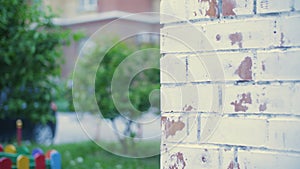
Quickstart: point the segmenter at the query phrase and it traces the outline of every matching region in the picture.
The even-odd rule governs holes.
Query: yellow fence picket
[[[14,145],[10,144],[9,144],[5,146],[4,151],[5,152],[7,153],[16,154],[16,147]]]
[[[30,168],[29,165],[30,167],[30,162],[28,157],[21,155],[19,157],[18,155],[17,162],[17,169],[29,169]]]

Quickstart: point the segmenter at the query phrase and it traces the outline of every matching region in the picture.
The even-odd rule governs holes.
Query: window
[[[140,32],[136,37],[136,42],[137,44],[146,43],[151,43],[155,44],[156,42],[156,44],[159,43],[159,35],[154,33],[148,32]]]
[[[83,11],[93,11],[97,9],[98,5],[98,0],[80,0],[80,9]]]

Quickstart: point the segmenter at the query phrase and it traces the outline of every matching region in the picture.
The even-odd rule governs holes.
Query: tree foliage
[[[69,32],[65,31],[53,24],[52,20],[54,16],[50,10],[46,11],[46,8],[42,11],[40,4],[32,3],[28,1],[14,0],[0,0],[0,75],[0,89],[1,93],[0,102],[0,118],[28,117],[32,120],[46,122],[49,118],[50,104],[52,100],[51,91],[55,85],[52,79],[60,74],[61,52],[62,45],[67,42],[69,36]]]
[[[159,64],[157,57],[159,53],[158,47],[152,44],[143,45],[138,47],[138,48],[129,43],[121,42],[116,44],[110,48],[108,44],[113,44],[116,40],[112,42],[98,44],[89,54],[83,56],[78,63],[76,70],[78,72],[76,76],[78,84],[75,91],[74,89],[72,94],[76,97],[87,97],[79,99],[84,103],[78,104],[79,110],[85,111],[79,107],[85,107],[85,109],[96,114],[97,110],[89,109],[93,103],[88,101],[88,97],[93,97],[93,93],[95,94],[96,102],[99,109],[103,117],[107,119],[113,120],[121,115],[125,115],[132,119],[137,118],[145,112],[152,106],[158,107],[158,104],[152,104],[149,99],[149,96],[153,90],[159,89],[160,86],[159,81],[159,72],[158,68]],[[147,63],[155,64],[155,68],[142,70],[142,68],[147,65]],[[158,98],[154,98],[156,103],[159,103]],[[122,85],[126,84],[129,82],[128,88]],[[124,91],[118,91],[118,89],[124,89],[129,92]],[[137,51],[143,51],[138,54],[134,55]],[[133,58],[125,62],[130,56]],[[155,49],[151,51],[147,51],[147,49]],[[95,75],[93,69],[97,69]],[[114,93],[112,87],[116,88]],[[115,87],[113,83],[115,79]],[[101,56],[103,56],[101,61]]]
[[[122,117],[126,123],[126,127],[122,134],[116,131],[119,140],[126,153],[128,145],[128,138],[133,138],[135,134],[131,127],[134,124],[138,125],[133,121],[153,107],[159,108],[159,89],[160,85],[159,64],[159,58],[160,56],[158,47],[152,44],[145,44],[137,47],[128,42],[123,42],[115,43],[116,39],[110,42],[102,42],[96,43],[95,48],[89,51],[88,54],[83,54],[80,58],[77,64],[74,76],[74,83],[73,90],[74,104],[76,111],[98,113],[100,112],[102,117],[111,121],[114,128],[117,128],[114,123],[115,119]],[[156,95],[153,95],[152,91],[156,91]]]

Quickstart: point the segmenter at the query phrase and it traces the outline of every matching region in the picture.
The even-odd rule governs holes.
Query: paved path
[[[85,141],[86,140],[95,139],[109,141],[115,141],[116,137],[114,131],[111,126],[110,122],[106,120],[101,120],[94,115],[87,113],[82,114],[78,116],[76,113],[57,113],[57,132],[54,141],[55,144],[75,142]],[[142,128],[142,138],[157,140],[161,139],[160,138],[160,117],[150,113],[148,113],[138,120],[143,123]],[[119,118],[116,123],[119,130],[121,131],[125,128],[124,122]],[[137,128],[134,129],[137,131]]]

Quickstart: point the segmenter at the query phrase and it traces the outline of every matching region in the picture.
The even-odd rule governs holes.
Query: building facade
[[[159,24],[159,14],[153,15],[145,14],[145,12],[158,12],[159,8],[159,0],[125,0],[127,1],[116,0],[44,0],[44,6],[50,6],[54,12],[59,14],[59,18],[54,19],[55,24],[59,25],[66,29],[72,30],[74,32],[81,32],[85,34],[84,38],[77,42],[72,42],[71,45],[64,48],[64,63],[62,67],[62,77],[66,78],[70,77],[74,68],[76,60],[82,47],[91,35],[104,26],[110,24],[112,30],[105,35],[102,36],[110,36],[121,37],[129,33],[141,34],[141,36],[137,36],[137,43],[141,43],[144,41],[150,41],[157,44],[159,40],[158,35],[145,35],[144,32],[159,32],[160,25]],[[126,16],[134,14],[136,15],[134,17],[126,18]],[[109,23],[119,20],[113,24]]]

